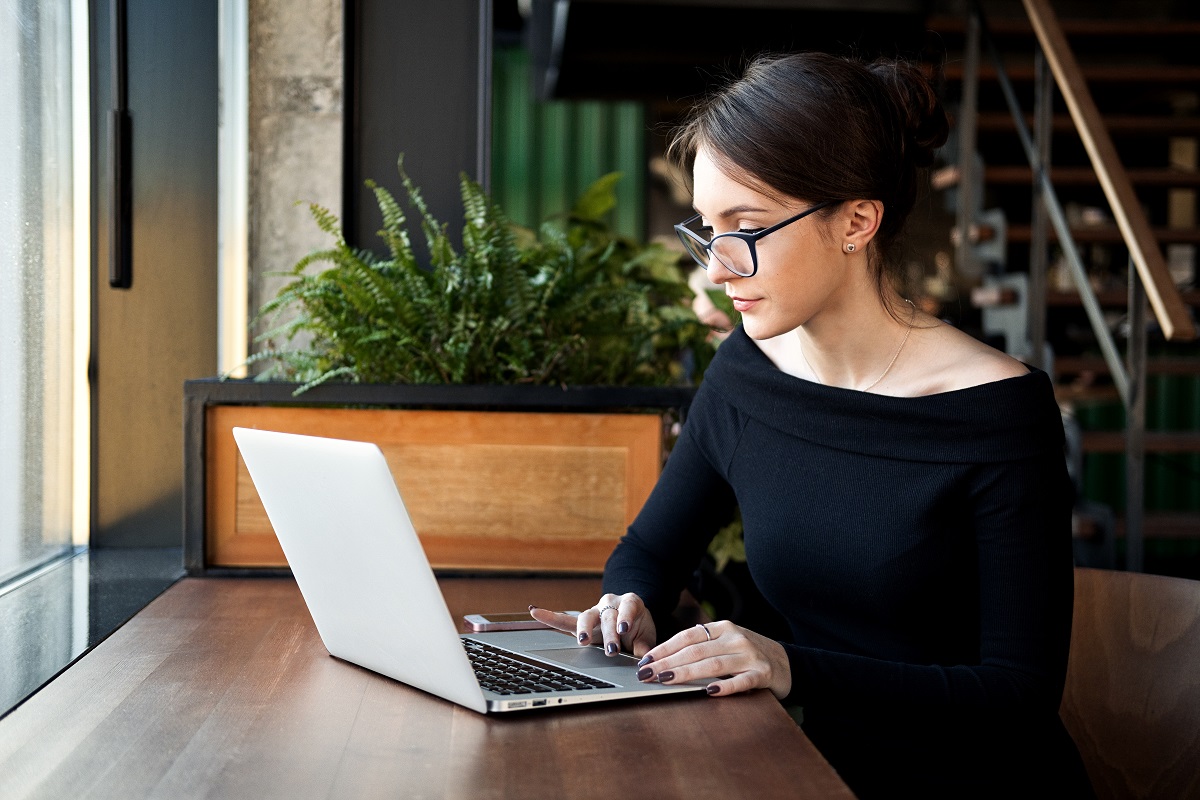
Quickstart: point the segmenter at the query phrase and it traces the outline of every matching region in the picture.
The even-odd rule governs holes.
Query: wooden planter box
[[[294,398],[294,384],[207,380],[185,382],[184,557],[190,575],[286,571],[287,564],[231,434],[232,427],[239,426],[375,442],[383,450],[431,563],[440,571],[517,571],[527,573],[599,573],[608,554],[641,507],[658,477],[671,424],[682,417],[695,391],[690,388],[590,388],[450,386],[322,386]]]

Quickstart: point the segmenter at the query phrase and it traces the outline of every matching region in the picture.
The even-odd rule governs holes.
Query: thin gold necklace
[[[910,318],[905,334],[899,346],[883,371],[872,383],[858,391],[868,392],[881,382],[889,373],[908,340],[915,323],[915,317],[916,311],[915,306],[911,300],[904,298],[905,302],[909,304],[911,309]],[[809,362],[804,352],[802,341],[799,348],[802,359],[813,375],[821,385],[826,385],[817,372]]]

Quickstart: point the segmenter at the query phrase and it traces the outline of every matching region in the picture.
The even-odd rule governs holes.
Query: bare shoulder
[[[968,388],[1029,374],[1029,368],[1018,360],[945,323],[937,323],[924,327],[920,336],[924,367],[919,394],[931,394]]]

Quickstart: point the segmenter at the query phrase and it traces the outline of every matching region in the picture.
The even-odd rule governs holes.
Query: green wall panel
[[[1148,451],[1145,458],[1145,507],[1147,511],[1200,511],[1200,453],[1161,453]],[[1172,432],[1194,432],[1200,429],[1200,377],[1184,375],[1150,375],[1147,380],[1146,431]],[[1085,456],[1084,473],[1084,495],[1090,499],[1111,505],[1118,513],[1123,513],[1125,501],[1124,455],[1109,453],[1090,453]],[[1082,406],[1075,412],[1082,429],[1096,431],[1122,431],[1124,427],[1124,409],[1119,402]]]
[[[494,53],[493,88],[492,196],[515,222],[529,227],[566,210],[593,181],[614,170],[623,173],[617,187],[618,203],[611,222],[619,233],[641,239],[645,234],[645,210],[646,128],[644,107],[634,102],[565,101],[538,102],[532,94],[529,55],[523,48],[498,47]]]
[[[534,102],[529,81],[516,81],[506,77],[514,70],[508,63],[513,59],[513,52],[498,49],[495,58],[495,79],[493,83],[493,115],[492,176],[493,196],[512,219],[523,224],[538,213],[537,198],[531,195],[530,190],[536,183],[539,166],[535,157],[537,150],[531,146],[512,147],[509,142],[527,142],[533,134],[528,115],[514,111],[530,108]],[[497,176],[525,175],[530,179],[520,182],[504,181],[502,186],[497,180]]]

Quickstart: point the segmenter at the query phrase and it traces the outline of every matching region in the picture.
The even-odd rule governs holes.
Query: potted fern
[[[464,176],[459,180],[465,219],[461,248],[452,246],[444,225],[432,217],[400,161],[400,174],[411,205],[416,211],[430,257],[427,269],[412,244],[405,211],[387,189],[370,181],[384,222],[379,234],[388,251],[386,259],[347,244],[336,216],[316,204],[309,205],[314,220],[333,240],[332,246],[303,257],[290,272],[294,280],[260,310],[260,320],[291,312],[288,320],[257,338],[268,346],[249,361],[270,364],[263,376],[298,382],[297,394],[331,379],[359,383],[537,385],[677,385],[686,381],[680,352],[708,358],[707,331],[690,309],[691,292],[677,265],[678,255],[657,244],[648,245],[615,234],[604,220],[615,204],[616,172],[605,176],[588,188],[569,213],[546,222],[536,232],[514,226],[477,184]],[[301,348],[279,344],[310,338]],[[318,273],[309,269],[320,262],[331,266]]]
[[[444,569],[524,569],[595,573],[656,480],[671,431],[713,352],[708,330],[690,309],[691,292],[671,250],[619,235],[604,221],[615,204],[616,174],[606,175],[586,190],[571,210],[531,230],[514,225],[476,182],[460,177],[464,222],[461,243],[450,242],[446,225],[432,217],[400,160],[398,167],[413,220],[387,188],[368,181],[380,209],[383,256],[347,243],[336,215],[313,203],[308,210],[332,244],[304,257],[290,271],[291,281],[259,311],[261,350],[248,361],[260,371],[256,379],[188,381],[185,387],[185,559],[192,574],[234,569],[274,569],[286,565],[232,445],[231,427],[240,425],[375,441],[383,446],[432,563]],[[415,247],[409,225],[419,225],[424,252]]]

